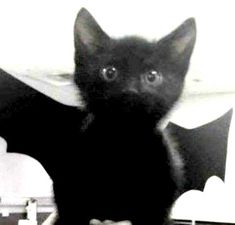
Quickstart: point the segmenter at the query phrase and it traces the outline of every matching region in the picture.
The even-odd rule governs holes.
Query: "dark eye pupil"
[[[148,82],[153,83],[151,82],[155,82],[155,80],[156,80],[158,75],[157,71],[153,70],[151,71],[147,74],[147,78]]]
[[[103,77],[106,81],[112,81],[116,78],[118,74],[116,68],[111,66],[110,67],[106,67],[101,70],[101,73]]]
[[[115,75],[116,71],[115,68],[111,67],[113,68],[108,68],[106,72],[106,74],[107,78],[112,79]]]
[[[147,85],[156,86],[160,85],[162,83],[163,79],[162,75],[161,73],[156,71],[157,70],[152,70],[148,72],[144,75],[144,80]]]
[[[149,82],[154,82],[156,79],[156,74],[151,73],[147,75],[147,78]]]

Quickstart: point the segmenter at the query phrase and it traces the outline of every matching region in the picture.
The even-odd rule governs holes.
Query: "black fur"
[[[184,78],[187,71],[195,40],[195,24],[193,19],[189,19],[169,35],[157,42],[148,42],[144,39],[137,37],[128,37],[121,39],[112,39],[102,30],[87,10],[83,9],[79,12],[75,25],[75,81],[79,88],[86,107],[85,112],[87,118],[83,124],[79,134],[73,142],[77,142],[77,148],[73,150],[72,160],[70,155],[64,158],[71,163],[62,169],[58,169],[58,174],[54,180],[55,197],[59,213],[58,225],[72,224],[85,225],[93,218],[101,220],[109,219],[114,221],[129,220],[135,225],[160,224],[167,224],[169,212],[177,194],[178,189],[182,183],[183,178],[178,156],[170,141],[156,128],[156,124],[163,118],[179,97],[183,87]],[[116,67],[117,75],[116,80],[105,80],[101,70],[109,66]],[[161,75],[159,83],[155,84],[146,83],[146,74],[153,70]],[[66,168],[67,174],[62,171]]]

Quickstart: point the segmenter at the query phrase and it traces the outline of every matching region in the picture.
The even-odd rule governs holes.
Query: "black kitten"
[[[156,124],[162,119],[180,96],[195,41],[196,33],[195,23],[193,19],[188,19],[177,29],[167,36],[157,42],[149,42],[139,37],[128,37],[121,39],[112,39],[102,30],[87,10],[83,9],[78,14],[75,24],[75,81],[78,86],[85,103],[87,116],[78,135],[77,140],[76,158],[69,168],[70,173],[65,176],[63,181],[54,180],[55,195],[59,213],[59,219],[57,224],[70,224],[87,225],[91,219],[95,218],[101,220],[109,219],[115,221],[130,220],[133,225],[161,224],[167,224],[169,220],[168,216],[171,208],[183,179],[178,156],[176,150],[172,148],[169,140],[156,128]],[[67,180],[67,187],[61,184]],[[75,180],[70,187],[71,180]]]

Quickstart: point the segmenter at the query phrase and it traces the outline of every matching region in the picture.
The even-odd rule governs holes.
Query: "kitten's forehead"
[[[116,40],[114,45],[113,50],[114,51],[118,53],[119,52],[125,53],[125,54],[134,56],[138,57],[150,55],[154,52],[154,48],[152,48],[156,46],[153,43],[149,42],[144,39],[137,37],[129,37],[118,40]],[[124,54],[123,56],[125,56]]]
[[[147,61],[152,58],[153,55],[156,51],[156,44],[147,41],[138,37],[127,37],[129,38],[125,38],[118,40],[114,40],[110,46],[107,50],[107,54],[108,54],[111,60],[119,62],[124,62],[129,64],[129,66],[140,67],[144,65],[147,66]]]

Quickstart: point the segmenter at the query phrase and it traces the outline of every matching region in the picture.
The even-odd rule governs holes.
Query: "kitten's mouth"
[[[147,117],[150,119],[156,121],[160,120],[166,113],[168,110],[165,106],[155,100],[157,99],[151,99],[147,96],[143,94],[141,95],[134,93],[124,93],[115,95],[110,98],[103,96],[89,96],[89,101],[88,110],[92,111],[92,112],[104,115],[105,114],[121,115],[129,117],[134,116],[132,117],[139,118]]]
[[[106,103],[107,104],[106,108],[112,112],[122,113],[131,114],[142,114],[142,115],[147,113],[146,104],[144,104],[141,100],[136,94],[131,94],[133,95],[123,95],[116,98],[109,99]]]

